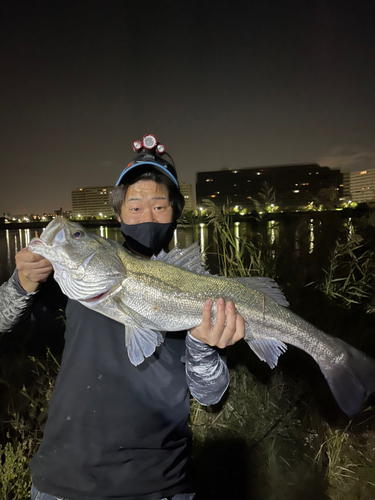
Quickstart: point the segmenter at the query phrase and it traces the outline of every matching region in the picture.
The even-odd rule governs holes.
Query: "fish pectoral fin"
[[[164,341],[164,339],[160,332],[142,327],[134,323],[134,324],[126,325],[125,330],[125,343],[130,361],[133,365],[137,366],[143,362],[146,357],[150,357],[154,353],[156,348]]]
[[[279,356],[287,350],[287,346],[280,340],[267,338],[268,339],[250,339],[246,341],[250,347],[254,352],[261,360],[266,362],[271,368],[275,368],[277,364]]]
[[[141,323],[142,317],[139,316],[122,301],[120,297],[115,297],[114,300],[118,309],[126,316],[125,329],[125,343],[130,361],[133,365],[137,366],[143,362],[146,357],[150,357],[155,351],[155,349],[165,340],[159,331],[144,327]]]

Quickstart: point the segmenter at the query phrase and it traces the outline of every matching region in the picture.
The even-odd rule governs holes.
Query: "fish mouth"
[[[27,248],[29,251],[34,252],[34,249],[39,246],[44,246],[44,244],[43,242],[40,238],[36,237],[31,240],[28,245]]]
[[[107,298],[107,297],[114,288],[117,288],[117,285],[112,285],[107,287],[104,291],[94,296],[83,299],[79,299],[79,303],[80,302],[86,305],[95,305],[101,302],[105,299]]]
[[[34,253],[39,253],[37,249],[41,246],[52,250],[55,243],[60,243],[65,241],[65,235],[64,228],[67,224],[67,220],[62,217],[58,217],[49,224],[49,229],[46,228],[39,237],[33,238],[29,243],[27,249]]]
[[[103,292],[101,292],[94,296],[83,299],[79,299],[79,303],[80,302],[89,307],[92,305],[95,305],[101,302],[106,299],[120,288],[121,288],[122,279],[123,278],[119,279],[113,283],[107,285]]]
[[[102,293],[101,293],[93,297],[86,299],[81,299],[80,302],[89,303],[95,303],[99,301],[102,298],[109,292],[107,291]]]

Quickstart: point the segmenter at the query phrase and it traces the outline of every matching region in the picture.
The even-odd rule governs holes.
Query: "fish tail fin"
[[[375,360],[341,340],[336,338],[335,341],[341,346],[343,354],[342,358],[335,362],[319,365],[322,372],[338,404],[345,413],[350,417],[362,411],[366,397],[371,393],[375,393]]]

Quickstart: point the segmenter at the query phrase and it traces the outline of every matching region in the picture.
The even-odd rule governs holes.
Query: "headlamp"
[[[134,141],[132,145],[133,151],[137,152],[141,152],[143,149],[146,153],[146,151],[150,151],[154,150],[154,152],[160,155],[161,155],[165,152],[165,148],[164,144],[158,143],[158,142],[155,136],[151,134],[146,134],[142,139],[142,141],[138,140]]]
[[[129,173],[135,169],[151,167],[161,172],[172,180],[175,185],[179,188],[176,171],[173,162],[173,160],[167,152],[164,144],[158,142],[155,136],[151,134],[143,136],[142,141],[137,140],[132,143],[133,150],[138,153],[138,156],[129,162],[123,170],[120,175],[116,185],[117,186],[125,183]],[[161,156],[165,154],[170,158],[171,163]]]

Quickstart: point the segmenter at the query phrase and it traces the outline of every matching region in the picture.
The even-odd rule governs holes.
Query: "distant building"
[[[105,186],[103,187],[93,187],[79,188],[72,192],[72,196],[73,218],[78,219],[108,217],[115,216],[110,204],[110,194],[114,187],[115,186]]]
[[[350,196],[351,200],[358,203],[362,202],[375,201],[375,169],[374,169],[357,172],[352,172],[349,174],[349,186]]]
[[[55,210],[54,213],[56,216],[60,216],[64,217],[68,219],[72,217],[72,211],[63,210],[63,209],[61,206],[59,210]]]
[[[343,188],[343,174],[338,170],[332,170],[315,163],[313,164],[298,164],[257,167],[235,170],[227,169],[209,172],[201,172],[197,174],[196,192],[198,205],[202,203],[204,199],[209,199],[219,206],[228,203],[244,207],[250,206],[253,199],[261,201],[259,194],[264,188],[265,183],[276,191],[276,203],[282,209],[304,206],[313,201],[317,201],[323,191],[333,190],[337,199],[342,198]]]
[[[194,210],[195,206],[195,201],[193,193],[193,185],[188,183],[180,182],[180,190],[185,200],[185,206],[184,210],[190,211]]]
[[[343,175],[343,197],[346,201],[350,200],[350,173],[348,172],[344,172]]]

